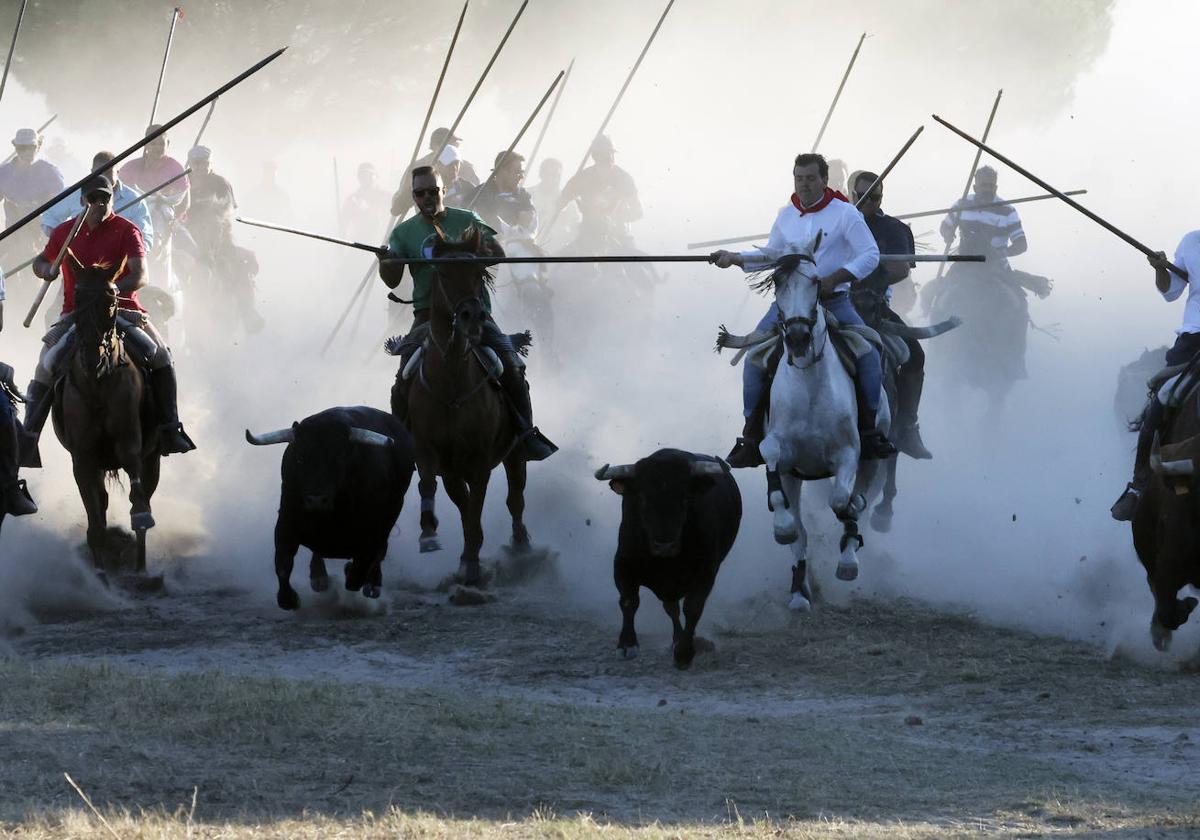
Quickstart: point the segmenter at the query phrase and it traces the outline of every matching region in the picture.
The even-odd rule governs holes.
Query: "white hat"
[[[445,167],[456,161],[461,160],[458,150],[453,145],[446,145],[439,157],[439,163]]]
[[[209,160],[211,156],[211,149],[202,145],[198,145],[191,148],[187,155],[187,160]]]
[[[39,137],[36,131],[31,128],[22,128],[17,131],[12,141],[13,146],[36,146],[39,141]]]

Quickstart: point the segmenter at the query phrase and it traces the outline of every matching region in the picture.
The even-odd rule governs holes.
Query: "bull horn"
[[[620,479],[625,479],[633,477],[635,468],[632,464],[613,466],[606,464],[595,472],[595,478],[604,481]]]
[[[245,436],[248,443],[256,446],[260,446],[284,443],[292,443],[295,439],[295,435],[294,428],[288,428],[257,435],[252,434],[248,429],[245,432]]]
[[[349,436],[349,440],[352,442],[381,447],[390,447],[393,443],[393,439],[386,435],[369,430],[356,427],[351,427]]]
[[[724,463],[719,461],[692,461],[691,468],[690,474],[694,477],[703,476],[718,476],[723,474],[728,469]]]

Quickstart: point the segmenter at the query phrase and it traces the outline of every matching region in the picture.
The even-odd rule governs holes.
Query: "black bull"
[[[289,583],[296,553],[301,545],[313,551],[309,582],[317,593],[329,587],[324,558],[351,559],[345,569],[345,586],[348,591],[361,591],[365,597],[379,597],[382,581],[381,564],[387,552],[388,537],[399,516],[414,469],[413,443],[405,427],[390,414],[366,406],[329,408],[287,428],[257,436],[246,431],[247,441],[256,445],[287,443],[282,459],[282,481],[279,511],[275,532],[275,564],[278,581],[277,603],[282,609],[293,610],[299,607],[299,597]]]
[[[633,620],[640,602],[639,587],[646,586],[660,599],[673,625],[673,650],[675,665],[684,669],[692,663],[696,650],[696,627],[721,564],[736,539],[743,511],[740,492],[726,465],[714,458],[673,449],[661,449],[633,465],[605,466],[596,472],[597,479],[610,481],[610,487],[622,497],[622,517],[614,563],[614,579],[624,620],[617,647],[625,658],[635,657],[639,648]],[[680,623],[680,598],[683,602],[684,625]]]

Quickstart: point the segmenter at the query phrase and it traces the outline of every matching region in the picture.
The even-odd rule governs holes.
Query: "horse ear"
[[[85,271],[84,267],[75,256],[73,252],[68,247],[66,258],[70,262],[72,269],[74,275],[81,275]]]
[[[482,232],[477,225],[473,224],[469,226],[464,235],[464,241],[468,247],[471,252],[477,252],[482,236]]]
[[[106,284],[115,284],[117,278],[125,269],[128,262],[128,257],[123,257],[121,262],[106,280]]]

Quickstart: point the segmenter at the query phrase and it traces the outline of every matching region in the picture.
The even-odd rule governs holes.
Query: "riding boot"
[[[25,420],[20,435],[20,449],[19,466],[29,468],[41,468],[42,464],[38,445],[41,433],[52,408],[53,396],[51,387],[36,381],[31,381],[26,398]]]
[[[897,376],[897,411],[894,440],[895,446],[903,453],[915,459],[931,459],[932,455],[922,441],[917,418],[919,404],[923,388],[924,370],[908,370],[907,365],[901,367]]]
[[[745,421],[742,436],[738,438],[732,450],[726,458],[726,462],[733,468],[753,468],[764,464],[759,447],[765,433],[765,420],[770,397],[769,387],[760,398]]]
[[[1133,520],[1142,494],[1150,477],[1149,461],[1154,439],[1163,419],[1164,409],[1157,397],[1151,397],[1142,416],[1137,444],[1134,469],[1132,480],[1110,510],[1113,520],[1128,522]]]
[[[167,365],[159,369],[150,371],[148,377],[159,412],[159,452],[163,457],[173,454],[181,454],[193,450],[197,447],[184,430],[178,416],[177,399],[177,383],[173,365]]]
[[[36,513],[38,509],[28,492],[26,483],[18,478],[19,437],[20,427],[14,416],[0,428],[0,511],[13,516],[22,516]],[[0,399],[5,398],[0,393]]]
[[[897,449],[887,437],[876,426],[876,411],[860,405],[859,414],[859,424],[860,450],[861,458],[865,460],[880,460],[889,458],[897,453]]]
[[[524,371],[515,358],[505,359],[505,370],[499,381],[507,396],[519,431],[515,447],[520,447],[527,461],[542,461],[557,451],[557,446],[547,439],[532,422],[532,407],[530,394]]]

